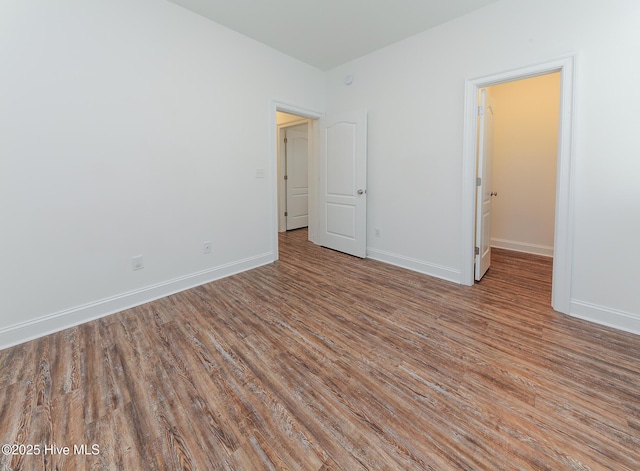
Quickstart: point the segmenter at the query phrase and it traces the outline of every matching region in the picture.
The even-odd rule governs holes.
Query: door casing
[[[478,92],[481,88],[553,72],[561,72],[561,89],[556,191],[553,276],[552,287],[552,307],[557,311],[570,314],[571,293],[574,197],[575,140],[574,124],[575,116],[575,91],[577,54],[573,54],[553,60],[508,71],[466,80],[465,84],[464,133],[463,148],[461,246],[461,282],[465,285],[474,285],[474,264],[476,197],[476,166],[478,110]]]
[[[309,134],[312,141],[310,146],[308,171],[309,193],[309,216],[308,239],[315,243],[316,212],[315,207],[315,196],[316,186],[315,182],[318,126],[318,119],[324,116],[323,112],[309,109],[290,103],[278,100],[272,99],[269,106],[270,120],[270,130],[271,148],[269,162],[269,179],[271,198],[271,218],[272,222],[271,233],[271,247],[274,261],[279,259],[278,242],[279,214],[278,187],[278,128],[276,114],[279,111],[310,119],[309,124]]]

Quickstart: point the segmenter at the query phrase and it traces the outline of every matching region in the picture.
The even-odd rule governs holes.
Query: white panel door
[[[363,110],[328,117],[320,120],[319,158],[318,225],[317,240],[320,245],[363,258],[366,258],[366,213],[367,111]]]
[[[487,89],[482,89],[480,94],[478,145],[478,153],[477,174],[479,183],[477,187],[476,230],[476,245],[475,278],[478,282],[490,267],[491,259],[491,215],[492,183],[493,141],[493,111],[490,94]]]
[[[307,227],[309,214],[308,207],[308,148],[309,144],[308,135],[308,126],[306,123],[285,129],[285,161],[286,170],[285,174],[286,196],[286,229],[289,230]]]

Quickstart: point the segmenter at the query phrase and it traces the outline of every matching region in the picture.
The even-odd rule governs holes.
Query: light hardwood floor
[[[40,445],[40,455],[0,455],[0,469],[115,470],[375,470],[640,470],[640,337],[561,315],[550,309],[550,259],[495,250],[494,265],[481,283],[467,288],[370,260],[361,260],[306,243],[306,230],[282,234],[280,261],[0,352],[0,444]],[[74,455],[73,445],[98,445],[97,455]],[[70,455],[44,453],[44,446],[70,446]]]

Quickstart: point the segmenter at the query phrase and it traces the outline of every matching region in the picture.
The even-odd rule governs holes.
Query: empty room
[[[4,0],[0,5],[0,470],[640,470],[640,176],[639,89],[640,3],[634,0],[329,0],[315,3],[296,0]],[[544,100],[502,86],[539,79],[552,81]],[[520,138],[515,119],[543,128],[554,139]],[[532,110],[544,101],[553,112],[534,121]],[[544,217],[524,209],[544,205]],[[508,171],[518,161],[518,181]]]

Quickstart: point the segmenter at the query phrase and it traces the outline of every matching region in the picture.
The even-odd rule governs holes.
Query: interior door
[[[285,165],[286,169],[285,174],[286,196],[286,230],[296,229],[308,226],[309,213],[308,208],[308,149],[309,145],[308,132],[308,126],[306,123],[291,127],[285,129]]]
[[[482,89],[480,93],[477,174],[477,179],[476,241],[475,279],[479,282],[489,268],[491,261],[491,217],[493,142],[493,111],[490,93],[487,89]]]
[[[366,258],[366,208],[367,196],[366,192],[367,140],[367,111],[363,110],[328,117],[320,120],[319,127],[320,131],[318,164],[319,176],[318,206],[319,210],[317,240],[320,245],[363,258]]]

